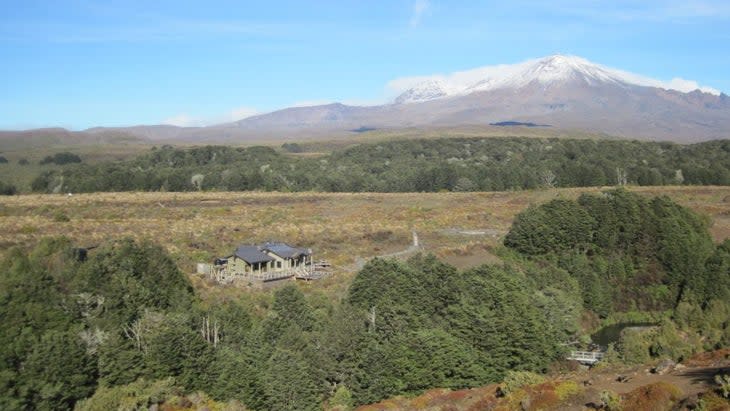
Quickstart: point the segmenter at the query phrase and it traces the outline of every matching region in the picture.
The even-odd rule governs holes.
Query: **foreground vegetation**
[[[701,185],[730,185],[730,141],[724,140],[688,145],[631,141],[515,138],[445,138],[441,139],[405,140],[362,144],[317,157],[287,155],[268,147],[239,148],[216,146],[180,149],[165,145],[129,161],[74,165],[45,171],[31,183],[34,192],[169,191],[221,190],[228,191],[261,190],[270,191],[391,192],[485,191],[558,187],[581,187],[630,184],[647,186],[684,184]],[[298,145],[288,144],[283,147],[288,151],[301,151]]]
[[[686,359],[695,352],[730,346],[730,332],[727,321],[730,310],[730,243],[713,244],[706,220],[664,197],[650,199],[621,190],[602,195],[570,196],[527,209],[516,218],[502,248],[494,245],[501,262],[460,271],[432,256],[419,255],[406,262],[376,259],[365,264],[339,299],[313,289],[288,286],[255,296],[206,291],[181,272],[165,249],[148,241],[106,240],[82,262],[69,239],[47,238],[35,246],[15,247],[6,252],[0,280],[2,319],[1,408],[84,409],[114,408],[124,404],[151,405],[165,400],[203,404],[216,402],[253,409],[319,409],[322,403],[343,409],[400,394],[417,394],[434,387],[458,389],[502,381],[509,369],[543,373],[567,348],[566,343],[581,339],[590,330],[585,318],[611,317],[636,309],[654,310],[661,320],[658,329],[634,335],[613,348],[616,362],[636,363],[658,358]],[[428,211],[414,209],[411,223],[429,220]],[[183,393],[206,392],[192,400]],[[539,233],[543,241],[535,242],[532,233]],[[134,204],[128,196],[124,209]],[[19,212],[10,203],[8,213]],[[79,217],[71,213],[71,225]]]

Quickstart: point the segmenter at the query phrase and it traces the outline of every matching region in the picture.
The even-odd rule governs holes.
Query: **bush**
[[[715,381],[718,385],[721,393],[724,398],[730,398],[730,373],[725,375],[715,375]]]
[[[2,156],[0,156],[0,164],[8,163],[8,161],[6,157]]]
[[[659,410],[665,410],[674,409],[682,396],[681,390],[677,387],[671,384],[664,382],[660,382],[640,387],[639,387],[628,393],[624,394],[621,406],[624,411]]]
[[[0,183],[0,195],[15,195],[17,192],[17,188],[13,185],[1,182]]]
[[[304,151],[302,147],[299,144],[295,143],[285,143],[282,145],[282,149],[287,152],[292,153],[301,153]]]
[[[153,405],[158,405],[176,396],[182,395],[182,389],[177,386],[173,378],[156,381],[149,381],[142,379],[126,385],[114,387],[99,387],[93,396],[78,403],[75,409],[80,411],[105,410],[130,410],[146,409]]]
[[[69,152],[60,152],[62,153],[57,153],[52,156],[47,156],[39,162],[42,165],[54,163],[53,164],[61,165],[75,163],[80,163],[82,162],[81,158],[77,155]]]
[[[341,384],[335,392],[329,401],[331,406],[333,410],[344,411],[348,411],[352,409],[353,401],[352,395],[349,389],[345,386]]]
[[[535,385],[543,383],[546,379],[542,376],[528,371],[508,371],[501,386],[502,390],[505,394],[508,394],[526,386]]]
[[[555,388],[555,392],[561,401],[569,397],[576,395],[582,391],[581,387],[574,381],[565,381],[558,384]]]
[[[650,349],[653,338],[649,334],[655,331],[631,330],[624,330],[622,333],[618,348],[625,363],[630,364],[640,364],[648,362],[651,359],[650,354]]]
[[[63,211],[59,210],[54,213],[53,217],[53,221],[56,222],[68,222],[71,220],[70,219]]]
[[[606,390],[601,392],[600,397],[601,401],[604,405],[604,409],[608,411],[616,411],[621,410],[621,397],[613,391]]]

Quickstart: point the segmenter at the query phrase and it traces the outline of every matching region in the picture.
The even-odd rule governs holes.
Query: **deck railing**
[[[313,266],[302,266],[286,270],[265,272],[245,273],[242,274],[230,272],[225,266],[218,266],[206,264],[198,264],[198,273],[209,276],[212,279],[222,284],[229,284],[235,281],[258,281],[265,282],[294,277],[298,279],[311,280],[322,278],[330,274],[330,265],[326,262],[318,262]]]

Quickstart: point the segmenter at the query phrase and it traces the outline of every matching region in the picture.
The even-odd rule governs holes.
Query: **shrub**
[[[726,375],[715,375],[715,382],[719,385],[719,390],[724,398],[730,398],[730,375],[726,374]]]
[[[346,386],[342,385],[337,388],[330,400],[330,405],[333,410],[343,411],[347,411],[352,409],[353,402],[352,395],[349,389]]]
[[[47,156],[40,161],[41,166],[42,165],[54,163],[53,164],[61,165],[75,163],[80,163],[82,162],[81,158],[77,155],[69,152],[60,152],[62,153],[57,153],[52,156]]]
[[[672,409],[681,398],[682,394],[678,387],[665,382],[656,383],[640,387],[624,395],[622,406],[623,411],[635,411],[654,409],[659,410]]]
[[[13,185],[1,182],[0,183],[0,195],[15,195],[17,192],[17,188]]]
[[[6,157],[2,156],[0,156],[0,164],[8,163],[8,161]]]
[[[177,386],[173,378],[156,381],[149,381],[142,379],[126,385],[114,387],[99,387],[93,396],[78,403],[76,409],[80,411],[102,410],[129,410],[146,409],[153,405],[158,405],[174,397],[182,395],[182,389]]]
[[[68,222],[71,220],[70,219],[63,211],[59,210],[53,214],[53,221],[56,222]]]
[[[581,392],[581,387],[574,381],[565,381],[560,383],[555,387],[555,391],[558,397],[561,401],[567,398],[577,394]]]
[[[282,149],[287,152],[292,153],[301,153],[304,151],[302,147],[299,144],[295,143],[285,143],[282,145]]]
[[[602,403],[604,404],[604,408],[608,411],[616,411],[621,410],[621,400],[620,396],[616,393],[612,391],[607,390],[601,392],[600,397]]]
[[[648,335],[653,331],[635,330],[623,330],[619,344],[619,351],[625,363],[632,364],[639,364],[648,362],[651,359],[650,354],[650,349],[652,341],[652,336]]]
[[[543,376],[527,371],[508,371],[504,379],[502,386],[502,391],[506,394],[513,392],[520,388],[531,385],[541,384],[546,380]]]

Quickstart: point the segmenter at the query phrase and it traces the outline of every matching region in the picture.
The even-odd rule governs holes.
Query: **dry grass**
[[[498,246],[516,214],[531,204],[541,203],[557,197],[574,198],[583,192],[599,192],[598,188],[480,193],[414,193],[392,194],[370,193],[353,194],[307,193],[105,193],[72,195],[25,195],[0,198],[0,250],[15,245],[31,245],[43,236],[65,235],[81,246],[91,246],[112,238],[127,236],[152,239],[168,249],[185,272],[193,273],[196,261],[205,261],[230,253],[235,245],[275,239],[313,248],[316,258],[325,258],[341,268],[349,268],[351,272],[314,284],[309,287],[342,289],[352,274],[353,263],[367,257],[406,248],[411,242],[411,230],[417,230],[426,249],[461,267],[499,260],[489,252]],[[730,236],[730,187],[672,187],[640,188],[630,189],[648,195],[666,194],[680,203],[710,217],[714,239],[719,241]],[[451,229],[489,230],[489,235],[460,234]],[[196,286],[211,289],[204,282],[196,279]],[[59,221],[59,215],[67,215],[69,222]]]

